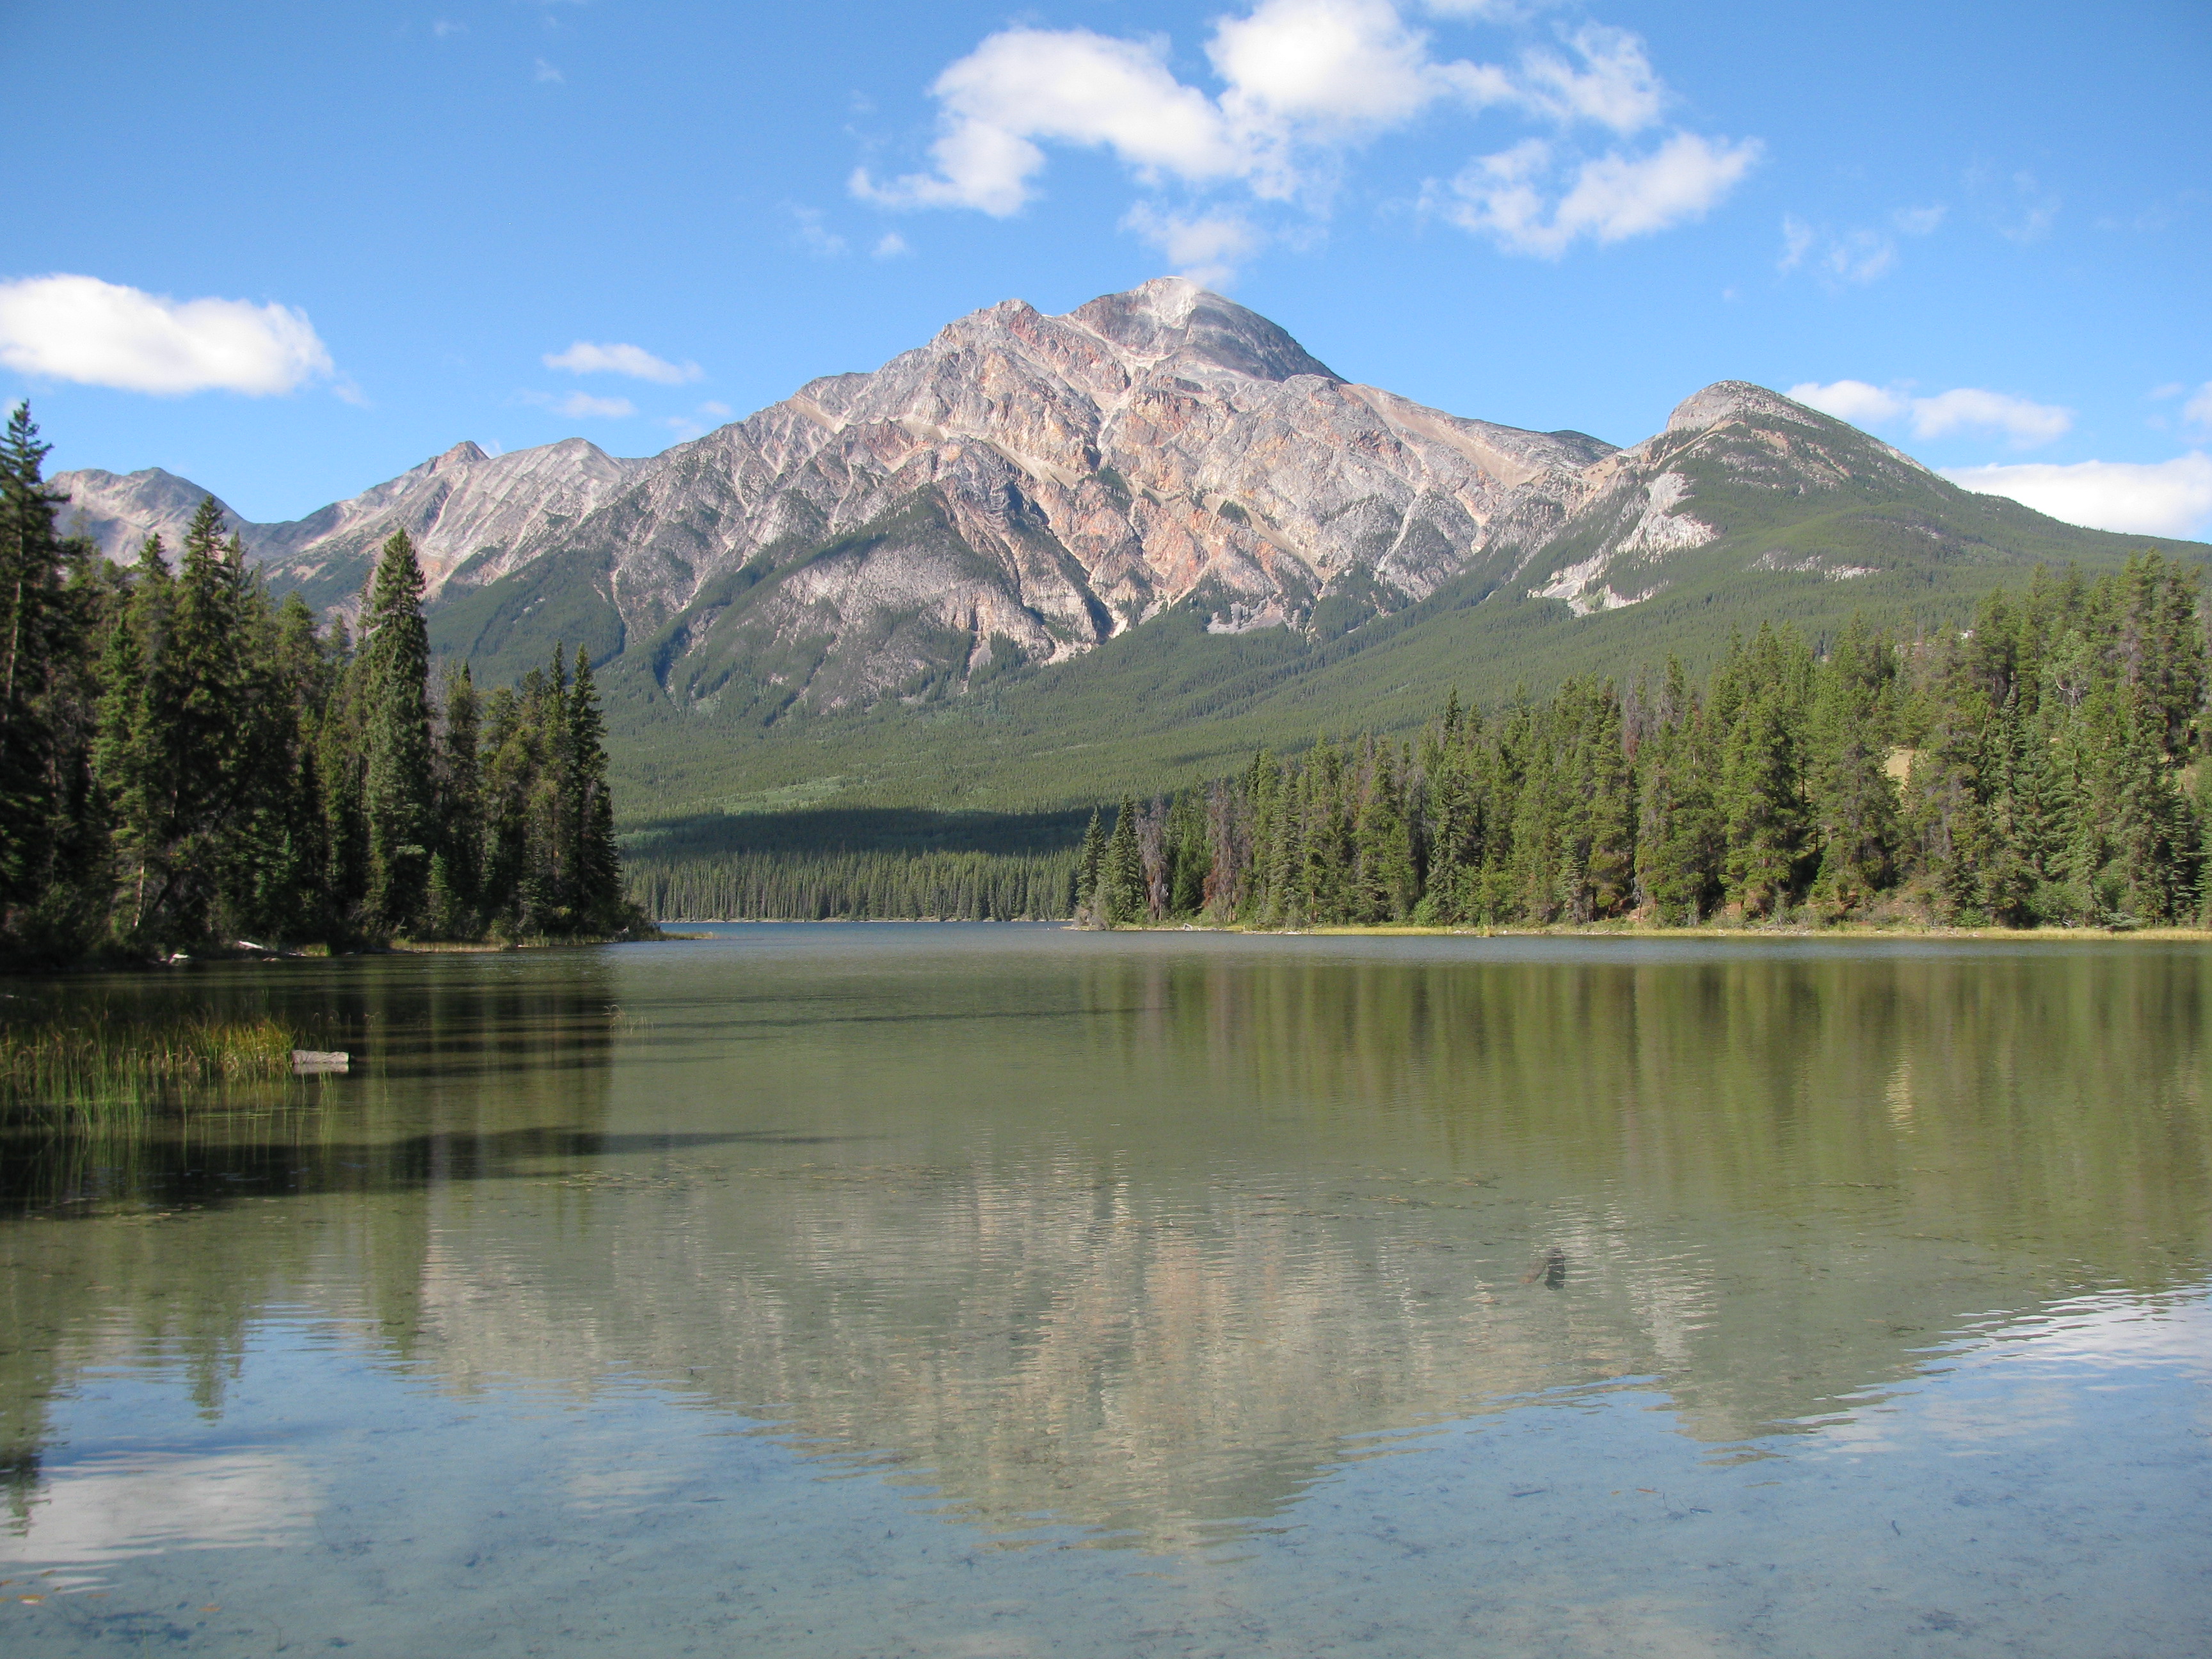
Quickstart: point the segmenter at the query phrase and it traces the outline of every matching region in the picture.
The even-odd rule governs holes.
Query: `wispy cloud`
[[[255,396],[287,392],[334,371],[330,354],[303,312],[279,304],[212,298],[179,301],[86,276],[58,274],[0,283],[0,362],[21,374],[167,396],[221,389]]]
[[[1918,397],[1899,386],[1881,387],[1863,380],[1846,380],[1827,384],[1810,382],[1791,386],[1788,395],[1798,402],[1855,424],[1881,425],[1904,419],[1916,437],[1935,439],[1969,431],[1996,432],[2008,438],[2015,448],[2027,448],[2053,441],[2072,428],[2073,415],[2069,410],[1982,388],[1957,388],[1929,397]]]
[[[1969,490],[2006,496],[2066,522],[2117,532],[2179,537],[2200,537],[2212,531],[2212,456],[2193,453],[2162,463],[2140,464],[2089,461],[2069,465],[2027,464],[1945,469],[1943,475]]]
[[[824,223],[824,213],[819,209],[793,206],[789,210],[795,223],[792,237],[793,244],[813,258],[834,259],[848,252],[848,244],[844,236],[831,232]]]
[[[906,256],[912,252],[910,246],[902,235],[895,231],[884,234],[876,242],[871,250],[872,257],[879,260],[887,259]]]
[[[1867,285],[1888,273],[1897,261],[1896,244],[1888,235],[1863,227],[1839,234],[1815,227],[1793,215],[1785,215],[1782,223],[1783,245],[1776,268],[1784,274],[1806,268],[1832,284]],[[1942,210],[1907,210],[1899,217],[1931,211],[1940,216]]]
[[[533,78],[539,84],[565,84],[565,76],[560,70],[540,56],[535,61]]]
[[[2001,215],[1998,228],[2002,234],[2016,242],[2029,243],[2041,240],[2050,234],[2063,203],[2057,193],[2045,188],[2033,173],[2021,172],[2013,175],[2014,199],[2008,209]]]
[[[525,391],[515,393],[513,401],[520,404],[547,409],[567,419],[623,419],[635,416],[639,411],[629,398],[598,397],[578,390],[560,396],[540,391]]]
[[[665,385],[681,384],[703,379],[703,371],[695,362],[674,362],[661,358],[634,344],[613,343],[601,343],[578,340],[564,351],[545,355],[541,361],[548,368],[575,374],[610,373]]]
[[[1121,225],[1159,249],[1179,274],[1206,287],[1221,287],[1232,280],[1239,264],[1261,246],[1265,239],[1248,221],[1231,213],[1187,217],[1164,212],[1141,202],[1127,213]]]
[[[1616,152],[1593,160],[1569,162],[1546,141],[1530,138],[1505,151],[1477,158],[1441,191],[1432,186],[1425,203],[1455,224],[1490,236],[1510,252],[1556,258],[1578,240],[1610,243],[1663,230],[1705,216],[1756,163],[1763,149],[1758,140],[1735,142],[1679,132],[1648,155],[1633,157]]]
[[[556,412],[569,418],[597,418],[617,419],[634,416],[637,412],[635,405],[627,398],[598,397],[576,390],[551,404]]]
[[[2181,413],[2183,420],[2191,425],[2212,430],[2212,381],[2208,381],[2197,390],[2183,404]]]

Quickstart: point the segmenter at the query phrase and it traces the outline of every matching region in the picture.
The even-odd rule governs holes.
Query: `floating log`
[[[317,1051],[302,1049],[292,1051],[292,1062],[295,1071],[326,1070],[344,1070],[349,1067],[349,1054],[345,1051]]]

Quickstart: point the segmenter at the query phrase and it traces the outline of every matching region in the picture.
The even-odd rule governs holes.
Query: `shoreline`
[[[2212,928],[2166,927],[2135,928],[1960,927],[1936,925],[1855,923],[1679,927],[1647,924],[1600,923],[1495,927],[1399,924],[1331,924],[1291,928],[1265,928],[1231,924],[1187,922],[1125,924],[1106,928],[1082,928],[1069,918],[977,919],[969,918],[746,917],[664,921],[663,927],[996,925],[1052,926],[1066,931],[1138,933],[1199,933],[1263,937],[1407,937],[1627,939],[1732,941],[1891,939],[1947,940],[2212,942]],[[668,938],[712,937],[672,933]]]

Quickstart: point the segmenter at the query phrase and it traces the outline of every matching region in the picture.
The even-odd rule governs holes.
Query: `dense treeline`
[[[123,570],[55,527],[64,498],[42,483],[46,447],[20,405],[0,446],[0,947],[50,961],[115,950],[137,956],[236,945],[354,946],[400,936],[448,939],[608,933],[632,923],[621,889],[599,706],[584,653],[481,697],[462,664],[433,698],[420,566],[404,532],[384,545],[354,641],[342,622],[324,629],[295,594],[275,604],[210,501],[201,504],[174,565],[157,537]]]
[[[1452,704],[1416,744],[1325,742],[1293,763],[1261,751],[1242,775],[1143,805],[1125,800],[1110,832],[1095,817],[1080,853],[1076,900],[1084,919],[1108,925],[1193,918],[1262,927],[1394,922],[1491,925],[1918,917],[1964,925],[2202,925],[2212,893],[2212,770],[2203,763],[2208,663],[2195,576],[2150,553],[2095,582],[2039,572],[2024,598],[1992,593],[1966,633],[1902,645],[1855,623],[1820,655],[1788,628],[1738,640],[1701,690],[1675,665],[1627,684],[1578,678],[1541,703],[1523,697],[1486,719]]]
[[[813,853],[748,852],[710,859],[633,864],[629,881],[629,898],[652,916],[693,920],[1030,920],[1067,917],[1073,911],[1076,860],[1073,852],[1048,854],[943,851],[905,852],[879,850]]]

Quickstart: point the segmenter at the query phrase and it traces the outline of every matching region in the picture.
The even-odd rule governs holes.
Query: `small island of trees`
[[[57,527],[64,497],[42,481],[47,447],[21,404],[0,441],[0,952],[24,963],[148,957],[248,947],[359,949],[400,939],[466,941],[608,937],[642,923],[623,897],[600,708],[585,652],[482,695],[461,663],[433,696],[421,566],[404,530],[384,544],[354,637],[342,620],[323,627],[295,593],[276,602],[210,499],[201,503],[174,564],[157,536],[123,569]]]

